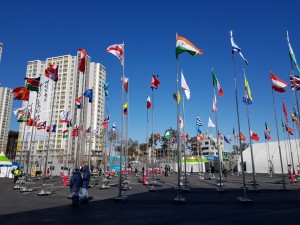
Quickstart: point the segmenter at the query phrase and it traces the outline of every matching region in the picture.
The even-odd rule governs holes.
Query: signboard
[[[115,170],[116,172],[120,172],[120,156],[111,156],[110,159],[110,165],[109,169],[111,170]],[[122,167],[126,166],[125,165],[125,156],[122,156]]]
[[[210,160],[217,161],[218,160],[218,156],[204,156],[207,160],[212,161]]]

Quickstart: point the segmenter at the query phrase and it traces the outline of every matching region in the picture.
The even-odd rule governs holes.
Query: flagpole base
[[[181,187],[181,189],[183,192],[187,192],[191,191],[190,187],[186,185],[185,185]]]
[[[159,190],[154,186],[156,185],[151,185],[149,189],[149,192],[157,192]]]
[[[223,186],[219,187],[216,188],[217,193],[225,193],[225,188],[224,190]]]
[[[181,195],[177,195],[174,199],[174,201],[173,199],[174,203],[185,203],[185,197],[184,199]]]
[[[124,196],[120,194],[118,196],[114,198],[114,201],[119,202],[126,202],[128,200],[128,196]]]
[[[243,197],[238,197],[238,200],[241,202],[239,203],[246,204],[252,204],[253,202],[253,201],[245,196]]]

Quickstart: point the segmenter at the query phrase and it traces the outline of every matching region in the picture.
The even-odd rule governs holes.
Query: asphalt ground
[[[245,174],[246,196],[244,192],[242,176],[228,174],[223,183],[225,192],[217,192],[217,179],[208,179],[210,174],[205,174],[205,179],[199,179],[199,173],[194,173],[186,176],[190,186],[190,191],[183,191],[182,196],[186,202],[178,202],[174,201],[178,193],[178,174],[172,174],[167,177],[160,175],[155,175],[156,187],[157,191],[149,191],[150,187],[139,182],[134,174],[128,175],[130,189],[121,192],[123,196],[128,196],[127,201],[123,202],[114,201],[119,192],[117,185],[120,177],[114,177],[108,181],[113,185],[110,189],[101,189],[103,182],[101,177],[94,178],[90,183],[97,184],[89,189],[89,195],[94,198],[86,204],[81,204],[77,207],[71,207],[71,201],[67,198],[70,193],[69,187],[63,187],[62,178],[56,177],[46,180],[46,184],[54,184],[51,188],[52,195],[46,196],[38,196],[43,182],[36,177],[32,177],[32,192],[21,193],[20,190],[14,190],[13,179],[0,178],[0,224],[6,225],[11,224],[31,225],[36,224],[73,224],[136,225],[152,224],[173,225],[179,224],[190,225],[222,225],[226,224],[233,225],[237,224],[246,225],[289,225],[300,224],[300,194],[299,183],[290,183],[290,179],[286,179],[286,190],[282,192],[282,175],[275,175],[271,178],[266,174],[257,174],[256,179],[258,183],[258,192],[252,192],[252,174]],[[251,200],[242,202],[238,200],[239,196]],[[152,181],[152,176],[148,174],[148,180]]]

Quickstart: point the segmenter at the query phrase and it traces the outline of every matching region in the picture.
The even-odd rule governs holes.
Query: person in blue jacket
[[[85,203],[87,201],[89,196],[88,195],[88,190],[90,179],[90,170],[88,165],[85,165],[82,169],[82,178],[83,182],[82,189],[82,198]]]
[[[72,206],[78,206],[79,200],[79,193],[81,186],[82,188],[83,182],[82,177],[80,172],[78,168],[75,168],[70,181],[70,188],[72,199]]]

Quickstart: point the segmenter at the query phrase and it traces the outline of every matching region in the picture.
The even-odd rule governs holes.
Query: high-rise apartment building
[[[7,145],[8,138],[8,134],[10,125],[11,116],[13,99],[13,95],[11,92],[12,90],[8,88],[2,87],[0,87],[0,125],[1,123],[0,130],[0,151],[5,153]]]
[[[64,55],[62,56],[48,58],[44,61],[37,60],[28,62],[27,66],[26,77],[31,78],[41,77],[40,82],[40,88],[38,93],[33,91],[30,92],[30,97],[28,102],[23,102],[23,107],[27,107],[32,119],[38,124],[46,121],[46,127],[50,126],[50,133],[45,129],[38,129],[34,126],[28,126],[23,123],[20,124],[19,133],[18,151],[16,160],[20,160],[26,164],[29,149],[30,151],[30,164],[44,166],[47,151],[48,153],[47,161],[49,165],[46,166],[57,165],[66,166],[74,164],[76,157],[82,162],[88,160],[88,155],[91,155],[90,160],[95,162],[101,159],[102,155],[101,142],[100,138],[95,135],[95,130],[100,130],[100,121],[102,121],[104,116],[104,94],[103,87],[106,77],[106,69],[100,63],[90,62],[90,58],[87,56],[86,65],[86,71],[84,75],[78,70],[79,56]],[[51,64],[59,66],[58,74],[59,78],[57,82],[45,77],[45,69]],[[62,111],[66,112],[69,111],[73,118],[71,124],[61,122],[60,115]],[[93,100],[90,104],[87,98],[81,95],[88,89],[93,89]],[[81,96],[82,109],[77,108],[76,101]],[[72,131],[77,128],[79,129],[79,137],[72,136]],[[55,132],[51,132],[55,126]],[[85,132],[88,128],[90,132]]]

